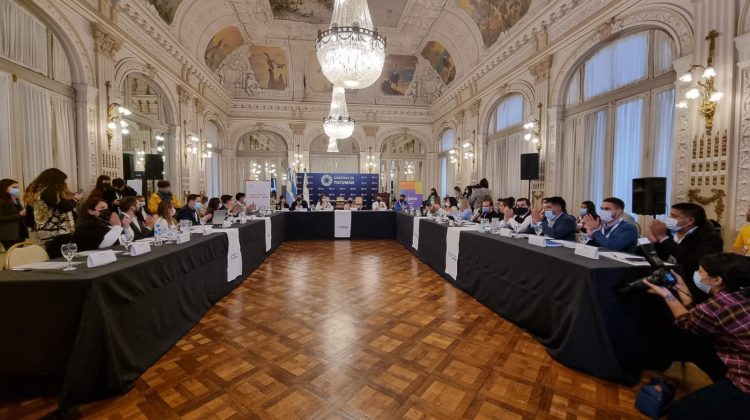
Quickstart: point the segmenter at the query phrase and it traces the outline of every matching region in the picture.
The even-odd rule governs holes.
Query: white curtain
[[[579,103],[580,95],[580,72],[578,69],[573,76],[572,76],[568,86],[568,90],[566,100],[566,104],[568,107],[577,105]]]
[[[513,95],[500,102],[497,109],[496,127],[496,131],[500,131],[507,128],[521,123],[523,119],[523,97],[520,95]]]
[[[672,184],[670,180],[672,176],[672,153],[674,134],[675,89],[674,88],[655,94],[654,112],[650,114],[656,117],[652,123],[653,131],[652,138],[654,142],[653,149],[653,157],[652,176],[667,177],[667,191],[666,195],[668,209],[670,205],[671,189]]]
[[[450,158],[446,156],[447,157],[440,158],[440,192],[441,196],[446,196],[449,192],[454,186],[454,175],[455,165],[450,162]]]
[[[19,5],[13,0],[0,0],[0,56],[23,66],[44,74],[47,74],[47,34],[45,25]]]
[[[54,162],[53,155],[53,148],[51,143],[52,135],[52,121],[51,98],[50,92],[37,86],[19,80],[15,85],[13,104],[16,115],[17,130],[14,134],[14,138],[22,140],[23,147],[22,170],[23,182],[26,186],[42,171],[53,166]]]
[[[15,178],[18,176],[13,173],[13,150],[11,142],[11,116],[10,97],[11,75],[0,71],[0,178]]]
[[[54,160],[54,166],[69,175],[69,188],[76,188],[76,181],[77,175],[75,145],[75,106],[72,99],[58,94],[53,94],[51,99],[52,117],[52,145]]]
[[[340,154],[322,155],[310,154],[310,172],[315,173],[359,173],[359,155],[344,155]]]
[[[585,115],[584,156],[585,165],[581,165],[584,172],[584,179],[586,183],[584,187],[585,194],[583,198],[594,202],[598,206],[604,198],[604,190],[606,173],[605,166],[606,130],[606,110],[602,109]]]
[[[503,145],[507,138],[503,137],[504,138],[492,141],[488,144],[486,159],[486,177],[492,190],[500,192],[502,188],[503,180],[505,174],[504,165],[504,149]]]
[[[562,175],[561,190],[556,193],[570,202],[574,201],[579,198],[575,196],[577,189],[577,184],[580,184],[582,176],[578,172],[579,165],[577,165],[579,153],[577,153],[577,145],[583,144],[583,135],[585,131],[584,116],[580,114],[569,117],[565,119],[564,135],[560,164],[562,165]]]
[[[641,32],[618,40],[604,47],[586,62],[584,66],[584,100],[588,99],[645,78],[647,76],[649,43],[648,32]]]
[[[644,98],[640,98],[618,103],[616,109],[613,169],[613,195],[626,202],[626,211],[632,212],[632,179],[640,176],[641,171],[643,148],[643,116]]]
[[[520,168],[521,154],[535,152],[533,145],[534,144],[523,139],[524,132],[518,132],[491,142],[488,146],[487,159],[487,167],[486,176],[490,184],[490,188],[496,196],[495,198],[503,198],[512,196],[516,198],[525,197],[528,193],[528,186],[527,181],[521,181]]]
[[[441,151],[447,151],[455,147],[455,138],[456,138],[454,130],[450,129],[446,129],[443,133],[441,139]]]
[[[72,84],[71,70],[69,62],[65,52],[57,37],[53,37],[53,79],[69,86]]]
[[[674,42],[668,34],[660,31],[655,31],[654,36],[654,72],[656,76],[671,71],[673,67],[672,63],[674,51]]]

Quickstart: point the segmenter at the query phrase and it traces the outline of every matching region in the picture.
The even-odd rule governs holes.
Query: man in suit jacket
[[[290,210],[295,211],[303,209],[308,209],[309,207],[308,202],[303,200],[301,195],[297,195],[296,197],[296,201],[292,202]]]
[[[723,252],[723,240],[719,234],[708,221],[705,211],[700,205],[693,203],[677,203],[670,208],[670,216],[663,221],[653,220],[646,235],[653,244],[660,258],[666,261],[682,265],[684,278],[691,278],[694,272],[698,270],[699,266],[698,262],[702,256]],[[700,291],[693,281],[686,281],[695,302],[700,303],[708,298],[708,294]]]
[[[155,224],[156,218],[151,218],[149,215],[147,220],[143,215],[139,205],[139,200],[135,197],[129,196],[121,199],[118,208],[119,213],[122,221],[125,215],[129,216],[131,221],[129,225],[133,232],[135,240],[153,236],[153,225]]]
[[[543,204],[544,212],[536,211],[532,211],[532,222],[527,231],[530,235],[535,233],[534,226],[542,226],[544,235],[557,239],[571,241],[575,241],[576,219],[566,212],[566,203],[564,199],[560,197],[555,196],[544,199]]]
[[[187,220],[191,221],[192,225],[200,225],[200,219],[198,213],[200,203],[198,201],[199,196],[196,194],[190,194],[187,198],[187,204],[178,211],[176,216],[179,221],[183,220]]]
[[[634,253],[637,246],[638,234],[638,230],[636,226],[624,220],[623,217],[625,204],[621,199],[614,197],[603,199],[598,220],[588,213],[583,217],[584,227],[589,238],[588,245],[603,247],[609,250]]]

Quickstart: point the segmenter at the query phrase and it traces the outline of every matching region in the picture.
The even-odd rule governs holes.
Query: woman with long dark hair
[[[34,228],[40,241],[45,242],[59,235],[74,233],[74,218],[73,213],[81,197],[80,193],[74,193],[69,190],[67,184],[67,174],[56,168],[51,168],[44,171],[28,186],[24,195],[25,204],[33,209]]]
[[[10,179],[2,179],[0,182],[0,242],[6,250],[16,243],[23,242],[28,237],[24,222],[24,218],[26,214],[26,210],[20,202],[20,198],[19,185],[17,181]]]
[[[112,189],[111,177],[107,175],[100,175],[97,179],[96,184],[94,189],[88,197],[91,198],[106,199]]]

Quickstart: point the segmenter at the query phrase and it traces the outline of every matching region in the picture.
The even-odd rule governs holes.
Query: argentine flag
[[[297,193],[296,177],[296,173],[289,166],[287,173],[287,184],[286,193],[285,197],[286,197],[287,204],[291,205],[295,201]]]
[[[303,182],[302,186],[303,192],[303,200],[309,203],[310,203],[309,191],[308,184],[308,174],[306,169],[305,169],[303,177]]]

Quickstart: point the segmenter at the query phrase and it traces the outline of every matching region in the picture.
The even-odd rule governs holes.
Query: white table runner
[[[270,251],[272,246],[272,226],[271,219],[270,217],[266,217],[262,219],[264,219],[265,227],[265,243],[266,249],[265,247],[266,252]]]
[[[419,236],[419,228],[420,222],[419,222],[421,219],[425,219],[427,217],[414,217],[413,220],[413,230],[412,247],[416,250],[418,250]]]
[[[351,211],[345,210],[334,210],[334,238],[351,238]]]
[[[239,239],[239,232],[237,228],[219,229],[214,228],[213,232],[225,233],[228,237],[227,266],[227,281],[231,282],[242,274],[242,260],[241,249]]]
[[[446,267],[444,272],[456,281],[457,275],[457,264],[459,253],[459,249],[460,233],[463,231],[478,230],[478,226],[470,226],[466,227],[448,227],[446,235]]]

